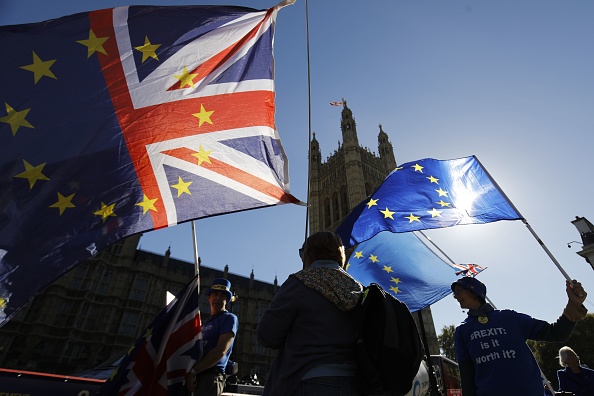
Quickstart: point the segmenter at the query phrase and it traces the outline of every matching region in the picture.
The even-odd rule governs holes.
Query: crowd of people
[[[260,321],[257,331],[258,343],[277,351],[263,390],[264,395],[356,396],[361,394],[357,382],[357,365],[355,353],[356,333],[356,308],[364,287],[345,271],[345,248],[339,236],[329,231],[321,231],[308,236],[299,252],[303,269],[291,275],[284,282]],[[451,285],[453,296],[467,313],[467,317],[455,330],[455,343],[456,359],[459,366],[463,396],[543,396],[543,374],[525,340],[565,342],[572,333],[578,320],[586,315],[587,311],[583,304],[587,294],[579,281],[566,281],[567,304],[556,322],[550,323],[510,309],[495,309],[487,300],[487,287],[475,277],[462,277]],[[226,366],[231,353],[238,326],[237,317],[226,310],[226,305],[232,298],[230,281],[217,278],[207,292],[212,314],[202,327],[204,355],[191,369],[186,379],[186,389],[199,396],[220,396],[223,390]],[[559,363],[564,368],[558,371],[559,391],[576,396],[594,396],[594,371],[582,364],[577,354],[570,347],[564,346],[559,351]]]

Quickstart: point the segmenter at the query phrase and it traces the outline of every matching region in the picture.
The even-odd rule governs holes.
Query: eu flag
[[[62,274],[121,238],[141,232],[171,226],[194,219],[297,201],[289,192],[288,163],[275,126],[275,99],[273,73],[273,31],[279,6],[264,11],[238,7],[198,6],[172,7],[129,6],[82,13],[40,23],[0,27],[0,45],[2,49],[0,105],[0,325],[10,318],[15,311]]]
[[[459,264],[449,265],[439,257],[430,249],[413,233],[394,233],[385,231],[379,233],[372,238],[357,245],[347,263],[347,272],[355,279],[366,286],[372,283],[376,283],[407,305],[411,313],[420,310],[442,299],[451,293],[451,284],[457,280],[461,274],[472,276],[483,270],[481,266]]]
[[[474,156],[464,158],[449,160],[424,159],[403,164],[390,173],[385,180],[368,198],[355,207],[338,228],[336,232],[348,247],[369,239],[381,231],[406,232],[468,224],[480,224],[503,220],[516,220],[522,218]]]

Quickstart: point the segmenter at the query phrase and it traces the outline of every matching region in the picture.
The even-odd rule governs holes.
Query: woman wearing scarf
[[[260,321],[257,332],[258,340],[262,345],[278,350],[266,382],[263,395],[280,396],[285,395],[358,396],[356,375],[357,367],[355,359],[356,323],[355,308],[363,288],[361,284],[352,278],[343,268],[345,261],[344,247],[339,236],[331,232],[322,231],[309,236],[299,251],[303,264],[302,270],[290,276],[281,287]]]

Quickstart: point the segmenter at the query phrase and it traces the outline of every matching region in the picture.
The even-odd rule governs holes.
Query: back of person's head
[[[344,265],[345,259],[344,247],[340,237],[335,233],[327,231],[320,231],[309,236],[304,243],[301,250],[304,263],[309,264],[317,260],[332,260],[338,262],[341,266]]]
[[[570,354],[574,354],[577,358],[577,355],[573,349],[567,346],[563,346],[559,351],[559,355],[558,357],[560,366],[565,367],[569,366],[568,365],[567,361],[569,353]]]

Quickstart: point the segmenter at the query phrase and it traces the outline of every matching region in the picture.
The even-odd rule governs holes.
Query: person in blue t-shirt
[[[558,370],[557,373],[559,385],[559,392],[572,392],[574,396],[589,396],[594,395],[594,370],[590,369],[586,366],[581,364],[579,357],[572,348],[565,346],[559,350],[559,363],[564,369]]]
[[[206,292],[210,306],[211,315],[202,325],[203,358],[195,364],[186,377],[186,386],[189,391],[201,396],[218,396],[222,394],[225,382],[225,368],[229,359],[238,327],[238,317],[226,310],[226,304],[232,300],[231,283],[227,279],[217,278]]]
[[[476,278],[465,277],[458,280],[451,285],[455,298],[463,309],[468,309],[468,317],[455,329],[455,344],[456,356],[460,371],[463,396],[543,396],[543,384],[540,369],[531,351],[525,341],[529,339],[533,340],[559,342],[565,341],[571,334],[577,321],[585,316],[588,310],[582,304],[586,297],[586,293],[579,281],[566,282],[566,290],[569,300],[562,314],[556,322],[551,324],[512,310],[495,310],[486,300],[486,286]]]

